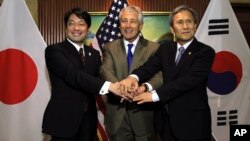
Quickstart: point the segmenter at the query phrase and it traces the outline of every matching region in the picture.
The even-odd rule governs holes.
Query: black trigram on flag
[[[211,19],[210,21],[209,19],[208,34],[209,35],[218,35],[225,34],[229,34],[229,19]]]
[[[228,111],[218,111],[217,114],[217,126],[226,126],[228,122],[229,125],[238,124],[238,111],[236,110],[229,110],[231,111],[226,112]]]

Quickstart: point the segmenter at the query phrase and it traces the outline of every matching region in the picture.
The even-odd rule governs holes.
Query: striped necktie
[[[81,48],[80,47],[79,52],[81,58],[82,64],[85,64],[86,62],[85,57],[83,53],[83,48]]]
[[[179,53],[177,57],[175,62],[176,64],[177,65],[180,60],[181,57],[185,50],[185,48],[183,47],[181,47],[178,49]]]

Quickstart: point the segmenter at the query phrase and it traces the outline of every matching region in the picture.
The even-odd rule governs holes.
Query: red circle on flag
[[[36,66],[34,62],[30,56],[24,52],[17,49],[8,49],[0,52],[0,101],[1,101],[6,104],[16,104],[22,102],[30,96],[35,88],[38,78],[38,72]]]

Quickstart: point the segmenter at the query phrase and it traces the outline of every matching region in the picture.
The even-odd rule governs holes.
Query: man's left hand
[[[145,93],[141,93],[141,94],[134,97],[133,100],[135,102],[137,102],[137,104],[141,104],[149,102],[153,102],[152,98],[152,94],[149,92],[143,92]]]

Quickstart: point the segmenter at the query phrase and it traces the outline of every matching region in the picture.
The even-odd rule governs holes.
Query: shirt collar
[[[139,40],[140,36],[138,35],[136,39],[131,43],[125,39],[123,40],[124,42],[125,47],[127,47],[128,44],[133,44],[134,45],[133,48],[136,46]]]
[[[177,41],[177,48],[184,47],[185,51],[187,48],[191,43],[194,39],[193,39],[189,41],[183,45],[180,45]]]
[[[78,44],[77,44],[71,41],[71,40],[67,38],[67,39],[77,50],[77,51],[81,50],[79,49],[84,47],[83,43],[80,47]],[[83,48],[83,52],[84,54],[84,50]]]

